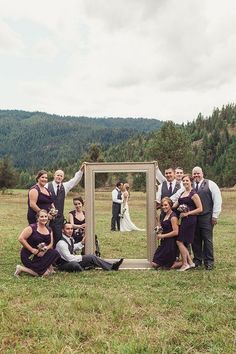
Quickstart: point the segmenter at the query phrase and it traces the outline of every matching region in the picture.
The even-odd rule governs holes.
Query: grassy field
[[[57,274],[47,279],[23,276],[19,279],[13,277],[15,265],[20,262],[19,257],[20,246],[17,240],[19,233],[26,225],[26,191],[12,191],[11,195],[0,196],[0,288],[1,292],[0,303],[1,316],[0,353],[117,353],[121,354],[166,353],[236,353],[235,332],[235,313],[236,267],[235,251],[236,247],[235,226],[236,192],[223,192],[224,206],[220,221],[215,230],[215,245],[216,267],[214,271],[196,270],[181,273],[174,271],[136,270],[125,270],[117,272],[91,271],[78,274]],[[109,233],[111,212],[110,193],[97,193],[96,198],[96,231],[100,238],[103,257],[146,257],[146,246],[145,233],[140,232],[124,233]],[[145,196],[141,193],[133,193],[130,202],[131,219],[141,228],[145,228]],[[72,207],[71,196],[66,200],[66,213]]]

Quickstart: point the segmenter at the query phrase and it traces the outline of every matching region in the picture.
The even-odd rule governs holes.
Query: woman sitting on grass
[[[178,235],[179,228],[178,225],[178,220],[176,214],[172,210],[173,203],[171,199],[167,197],[162,199],[161,204],[162,211],[164,212],[164,217],[161,223],[162,232],[157,233],[157,239],[161,241],[155,253],[153,258],[152,265],[155,268],[163,267],[166,268],[170,268],[175,267],[176,263],[176,259],[178,252],[178,248],[176,242],[176,238]]]
[[[48,218],[48,214],[46,210],[41,209],[37,215],[37,223],[30,225],[23,230],[18,239],[23,246],[21,250],[21,260],[24,266],[17,265],[14,275],[18,277],[22,271],[33,276],[41,276],[45,277],[54,272],[52,265],[60,256],[58,252],[53,248],[53,237],[51,229],[47,227]]]

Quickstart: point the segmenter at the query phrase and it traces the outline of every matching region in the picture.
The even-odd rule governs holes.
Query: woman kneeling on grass
[[[162,210],[165,214],[163,221],[161,222],[161,226],[162,230],[161,233],[157,233],[157,239],[161,241],[156,251],[151,265],[155,268],[163,267],[167,268],[171,268],[175,263],[178,252],[178,248],[176,242],[176,238],[178,235],[179,228],[178,225],[178,220],[176,214],[172,210],[173,203],[171,199],[166,197],[161,200],[161,206]]]
[[[33,276],[41,276],[45,277],[54,272],[52,265],[60,256],[58,252],[54,249],[52,249],[53,245],[53,237],[51,229],[47,226],[48,218],[48,214],[46,210],[41,209],[37,215],[37,223],[30,225],[23,230],[18,239],[23,246],[21,250],[21,260],[24,266],[18,265],[16,266],[16,270],[14,275],[18,277],[22,271]]]

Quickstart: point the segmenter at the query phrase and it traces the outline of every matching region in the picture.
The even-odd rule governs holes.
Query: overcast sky
[[[204,115],[210,115],[214,107],[220,107],[224,104],[235,103],[236,85],[236,0],[230,0],[42,0],[38,1],[26,0],[14,1],[10,0],[0,1],[0,109],[14,109],[35,110],[64,115],[74,115],[124,117],[147,117],[178,122],[193,121],[201,111]]]

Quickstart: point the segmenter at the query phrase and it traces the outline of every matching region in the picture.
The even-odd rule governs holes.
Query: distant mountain
[[[40,112],[32,112],[13,110],[0,110],[0,159],[4,156],[10,156],[16,167],[23,169],[34,170],[44,168],[49,168],[53,165],[57,165],[60,161],[67,161],[72,163],[79,160],[82,155],[88,148],[90,144],[101,144],[105,150],[124,141],[137,135],[145,135],[150,132],[158,130],[164,124],[160,120],[143,118],[100,118],[78,117],[52,115]]]

